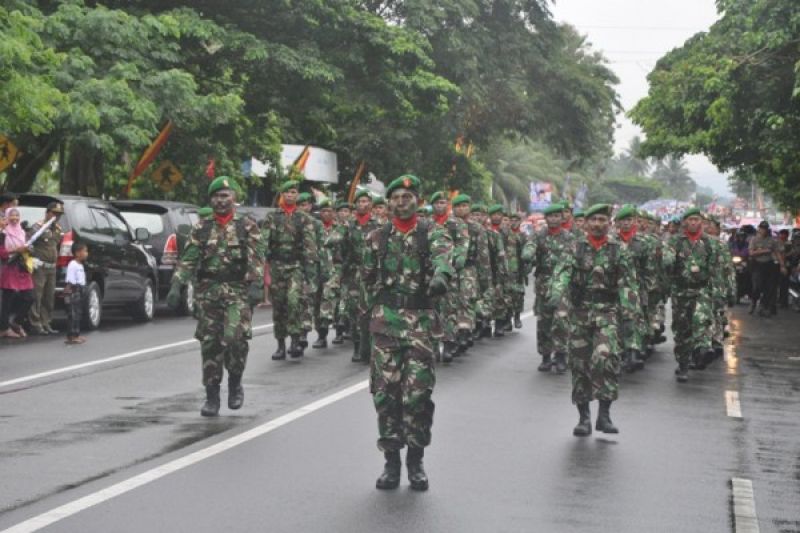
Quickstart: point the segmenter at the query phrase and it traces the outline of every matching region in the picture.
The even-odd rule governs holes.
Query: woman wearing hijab
[[[33,301],[33,278],[24,263],[21,253],[27,251],[25,230],[20,226],[20,212],[15,206],[6,210],[6,227],[0,235],[0,262],[3,266],[0,270],[0,290],[2,290],[2,304],[0,304],[0,337],[16,338],[25,337],[26,333],[20,324],[14,321],[12,317],[17,320],[26,316]]]

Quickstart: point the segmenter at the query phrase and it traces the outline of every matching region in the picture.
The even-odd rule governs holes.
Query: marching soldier
[[[288,353],[293,358],[303,357],[304,349],[300,341],[304,330],[303,325],[306,299],[304,295],[307,284],[315,287],[319,266],[319,256],[316,231],[312,218],[297,207],[298,182],[292,180],[284,183],[280,188],[281,200],[280,209],[267,215],[264,221],[262,230],[272,281],[270,288],[270,297],[273,306],[274,332],[279,347],[272,356],[272,360],[285,360],[286,356],[285,338],[289,335],[291,342]]]
[[[223,375],[223,364],[228,373],[228,408],[237,410],[243,405],[244,395],[242,376],[245,369],[249,348],[248,341],[251,337],[252,306],[259,302],[263,294],[264,247],[262,238],[254,219],[235,213],[236,185],[229,177],[221,176],[210,183],[208,191],[214,216],[202,219],[194,226],[173,276],[166,303],[173,309],[179,308],[183,287],[190,281],[196,284],[195,299],[195,314],[198,321],[195,336],[201,343],[202,369],[202,381],[206,391],[206,400],[201,410],[202,416],[216,416],[220,408],[220,385]]]
[[[312,280],[307,280],[304,292],[304,299],[303,332],[300,339],[300,345],[304,350],[308,345],[307,336],[315,323],[319,324],[319,312],[322,294],[322,288],[325,282],[330,268],[323,246],[323,227],[321,221],[313,217],[312,212],[314,204],[314,196],[308,192],[303,192],[298,195],[297,203],[300,210],[308,215],[314,225],[316,244],[319,256],[318,271]]]
[[[521,315],[524,306],[525,288],[528,282],[527,270],[522,255],[527,239],[526,235],[521,231],[521,218],[520,214],[515,212],[510,215],[510,230],[508,236],[508,243],[507,251],[509,270],[511,307],[509,311],[508,325],[510,326],[512,315],[513,317],[513,326],[518,329],[522,328]]]
[[[490,218],[488,227],[489,249],[492,271],[492,297],[491,312],[495,322],[494,337],[504,337],[508,304],[506,300],[506,288],[509,283],[508,256],[506,250],[506,233],[502,226],[503,206],[498,203],[489,208],[488,213]]]
[[[712,281],[712,304],[713,308],[712,317],[713,322],[712,331],[712,348],[716,357],[721,358],[724,353],[724,345],[725,331],[728,323],[726,311],[727,306],[734,307],[736,300],[736,275],[729,247],[719,240],[720,228],[719,220],[712,215],[706,215],[706,219],[703,225],[705,233],[711,238],[711,242],[717,256],[719,266]]]
[[[558,310],[556,321],[566,320],[569,312],[570,338],[570,367],[572,375],[572,400],[579,412],[579,421],[572,433],[577,436],[588,436],[592,433],[590,402],[596,398],[600,405],[595,429],[607,433],[619,433],[618,429],[610,420],[610,406],[618,397],[619,354],[622,348],[619,332],[622,321],[626,328],[637,321],[640,311],[635,270],[628,250],[609,235],[612,206],[598,203],[586,211],[586,236],[570,243],[570,251],[555,267],[547,306]]]
[[[553,322],[554,310],[547,307],[546,302],[547,294],[555,268],[568,253],[574,237],[572,233],[563,229],[563,207],[559,204],[551,204],[544,211],[547,227],[538,233],[524,245],[523,256],[525,262],[535,269],[535,302],[534,312],[537,317],[537,349],[543,360],[537,369],[542,372],[549,372],[554,366],[558,374],[566,374],[567,367],[566,356],[568,347],[567,343],[569,332]],[[552,360],[555,352],[555,361]]]
[[[374,195],[373,198],[372,208],[372,212],[373,218],[377,221],[380,226],[388,222],[388,210],[386,202],[383,197],[378,195]]]
[[[467,304],[461,289],[461,275],[466,265],[467,255],[470,241],[469,228],[460,218],[450,216],[450,206],[446,193],[438,191],[431,196],[433,213],[432,218],[433,223],[446,229],[453,243],[452,264],[454,273],[450,281],[447,298],[440,299],[437,303],[437,309],[443,328],[443,346],[442,361],[448,363],[456,356],[460,355],[458,339],[458,333],[467,327],[463,318],[463,309]]]
[[[583,236],[584,231],[585,219],[585,212],[581,209],[576,209],[573,213],[573,232],[577,238]]]
[[[349,202],[343,201],[336,205],[336,226],[341,229],[343,235],[343,239],[341,247],[342,256],[341,277],[341,284],[339,288],[339,295],[334,314],[335,315],[334,322],[336,330],[336,334],[331,344],[339,345],[343,343],[346,335],[349,335],[351,316],[347,314],[346,307],[349,299],[346,292],[349,290],[349,285],[352,280],[351,270],[356,267],[350,264],[346,261],[347,253],[346,243],[348,236],[348,231],[349,225],[352,219],[352,213],[353,206]]]
[[[432,394],[435,382],[433,336],[440,327],[434,312],[434,299],[446,293],[454,273],[452,267],[452,242],[445,227],[417,217],[416,213],[420,182],[417,177],[406,175],[392,181],[386,190],[395,211],[392,222],[371,233],[364,248],[363,265],[364,282],[375,298],[371,312],[370,329],[372,340],[370,388],[378,416],[379,430],[378,449],[383,452],[386,460],[384,471],[376,482],[377,489],[394,489],[399,485],[401,465],[400,450],[408,445],[406,461],[411,489],[421,491],[428,490],[429,481],[423,466],[424,448],[430,444],[434,409]]]
[[[493,272],[497,269],[498,258],[491,256],[489,231],[486,227],[487,218],[487,208],[483,203],[478,202],[472,205],[470,218],[476,225],[480,232],[478,238],[479,254],[484,255],[489,259],[489,268],[485,280],[485,285],[480,286],[478,302],[476,306],[477,319],[474,340],[485,337],[491,337],[492,331],[491,324],[492,316],[493,294],[494,287],[493,282]]]

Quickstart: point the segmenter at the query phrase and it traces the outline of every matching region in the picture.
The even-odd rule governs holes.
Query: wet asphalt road
[[[534,319],[528,318],[523,329],[503,339],[481,341],[470,356],[438,370],[433,444],[425,456],[432,489],[423,495],[409,491],[405,479],[399,490],[383,494],[373,488],[383,463],[375,447],[376,420],[365,388],[230,449],[53,523],[45,531],[402,531],[608,531],[718,532],[734,530],[731,477],[752,479],[761,531],[800,532],[800,316],[786,313],[773,320],[748,317],[743,306],[736,309],[728,357],[681,386],[674,382],[671,343],[662,345],[643,372],[623,377],[620,401],[613,405],[612,416],[622,433],[578,439],[570,434],[578,416],[569,400],[569,377],[536,372]],[[0,383],[46,371],[165,345],[172,346],[128,358],[0,387],[0,530],[187,456],[286,414],[298,416],[297,408],[367,379],[366,366],[350,363],[348,346],[312,352],[300,362],[273,363],[268,357],[274,349],[269,311],[261,311],[255,322],[257,328],[245,381],[245,408],[208,421],[197,414],[204,394],[199,384],[198,346],[191,339],[193,321],[165,316],[150,324],[134,325],[125,320],[109,322],[108,330],[92,333],[86,345],[66,348],[61,338],[0,345]],[[727,416],[726,391],[739,392],[742,419]]]

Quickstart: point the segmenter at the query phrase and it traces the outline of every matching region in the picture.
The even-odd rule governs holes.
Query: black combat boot
[[[514,326],[517,330],[522,328],[521,316],[520,312],[516,312],[514,316]]]
[[[213,417],[218,415],[220,408],[220,384],[206,385],[206,399],[201,409],[201,415],[205,417]]]
[[[513,330],[512,317],[513,316],[509,314],[504,320],[504,326],[503,331],[507,333],[514,331]]]
[[[278,346],[272,357],[273,360],[286,360],[286,352],[285,339],[277,339]]]
[[[318,335],[318,339],[312,344],[312,348],[317,349],[323,349],[328,347],[327,340],[328,328],[319,328],[317,331]]]
[[[308,331],[304,329],[299,339],[299,344],[300,346],[303,350],[308,347],[308,339],[307,341]]]
[[[701,349],[697,349],[693,354],[693,358],[694,368],[698,370],[703,370],[707,367],[706,358],[706,350]]]
[[[371,337],[369,331],[369,325],[365,324],[360,334],[359,348],[360,356],[360,361],[363,363],[369,363],[371,354]]]
[[[236,410],[242,407],[244,399],[244,392],[242,384],[242,375],[235,375],[231,374],[228,378],[228,405],[229,409]]]
[[[688,362],[681,362],[678,367],[675,371],[676,379],[679,383],[686,383],[688,380],[688,373],[689,367]]]
[[[723,358],[724,354],[724,347],[721,345],[715,345],[713,348],[713,359],[719,359]]]
[[[456,347],[455,343],[447,341],[446,340],[443,344],[442,362],[447,363],[451,363],[453,360]]]
[[[343,334],[344,332],[344,328],[340,326],[336,326],[335,331],[336,331],[336,335],[332,341],[332,344],[337,345],[343,344],[344,340]]]
[[[492,327],[490,322],[486,323],[484,323],[481,332],[481,338],[491,338],[492,336]]]
[[[296,335],[291,336],[291,341],[290,346],[288,352],[291,358],[298,358],[303,356],[303,349],[302,345],[300,341],[300,337]]]
[[[495,322],[494,333],[494,337],[497,338],[504,337],[505,333],[505,324],[504,320],[500,319],[496,319]]]
[[[566,360],[566,356],[564,353],[556,352],[555,357],[555,362],[556,370],[557,374],[562,374],[566,373],[567,367]]]
[[[401,471],[401,460],[400,451],[388,451],[383,454],[386,460],[383,472],[376,482],[376,488],[382,490],[388,490],[395,489],[399,486]]]
[[[360,348],[360,344],[358,340],[355,340],[353,344],[353,354],[351,360],[353,362],[362,362]]]
[[[473,331],[471,336],[472,336],[473,343],[481,339],[483,335],[483,326],[482,321],[478,320],[476,323],[475,329]]]
[[[600,404],[599,411],[595,427],[596,430],[606,433],[615,434],[620,432],[613,424],[610,418],[610,406],[612,402],[608,400],[600,400],[599,403]]]
[[[550,354],[549,354],[542,357],[542,362],[538,367],[538,371],[543,372],[550,372],[553,365]]]
[[[573,431],[573,436],[589,436],[592,432],[591,417],[590,404],[588,403],[581,403],[576,405],[579,413],[579,421]]]
[[[408,477],[410,484],[412,490],[419,491],[426,491],[429,487],[429,481],[423,466],[423,462],[424,448],[409,446],[406,459],[408,473]]]

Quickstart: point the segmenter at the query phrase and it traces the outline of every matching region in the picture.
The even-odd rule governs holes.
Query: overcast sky
[[[594,48],[603,51],[620,80],[618,89],[623,107],[627,111],[648,93],[647,75],[654,67],[657,59],[673,48],[680,46],[690,37],[700,31],[707,30],[718,18],[714,0],[556,0],[552,9],[556,20],[570,23],[587,35]],[[718,195],[729,195],[727,180],[704,156],[687,156],[687,163],[698,184],[713,188]],[[628,146],[630,138],[642,132],[626,118],[620,114],[616,136],[616,148],[617,152]]]

